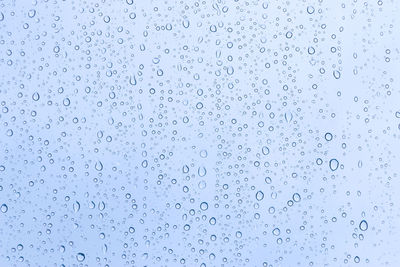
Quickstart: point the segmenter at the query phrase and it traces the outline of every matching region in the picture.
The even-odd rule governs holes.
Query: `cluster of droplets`
[[[399,240],[398,185],[400,137],[399,84],[396,71],[400,68],[397,44],[400,40],[397,13],[400,2],[386,1],[341,3],[337,1],[183,1],[151,3],[130,0],[116,1],[39,1],[0,3],[0,211],[0,266],[279,266],[396,266],[397,244]]]

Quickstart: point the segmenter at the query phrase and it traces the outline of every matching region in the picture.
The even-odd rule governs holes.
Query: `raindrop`
[[[103,169],[103,165],[101,161],[97,161],[95,164],[95,169],[98,171],[102,171]]]
[[[200,177],[204,177],[206,175],[207,171],[205,167],[199,167],[198,170],[198,174]]]
[[[365,231],[368,229],[368,225],[367,221],[363,220],[362,220],[359,225],[360,230]]]
[[[0,207],[0,211],[3,213],[6,213],[8,210],[8,206],[6,204],[2,204]]]
[[[83,262],[85,259],[85,254],[81,253],[78,253],[76,257],[77,261],[79,262]]]
[[[256,199],[259,201],[263,200],[264,197],[264,193],[262,191],[258,191],[256,194]]]
[[[40,98],[40,96],[38,92],[34,92],[36,93],[33,93],[32,98],[34,101],[38,101]]]
[[[262,152],[264,155],[268,155],[270,153],[270,149],[266,146],[263,146],[262,148]]]
[[[329,162],[329,166],[332,171],[336,171],[338,169],[339,165],[339,163],[337,159],[331,159]]]

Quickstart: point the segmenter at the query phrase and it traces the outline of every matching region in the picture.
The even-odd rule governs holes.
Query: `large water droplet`
[[[366,220],[362,220],[359,225],[360,230],[365,231],[368,229],[368,224]]]
[[[77,261],[79,262],[83,262],[85,259],[85,254],[83,253],[78,253],[76,256]]]
[[[98,171],[102,171],[103,169],[103,165],[101,161],[97,161],[95,164],[95,169]]]
[[[260,201],[264,198],[264,193],[262,191],[258,191],[256,194],[256,198],[259,202]]]
[[[331,159],[329,162],[329,166],[332,171],[336,171],[338,169],[339,165],[339,163],[337,159]]]
[[[0,207],[0,211],[3,213],[6,213],[8,210],[8,206],[6,204],[2,204]]]

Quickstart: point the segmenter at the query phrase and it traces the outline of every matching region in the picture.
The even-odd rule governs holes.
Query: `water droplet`
[[[262,148],[262,152],[264,155],[268,155],[270,153],[270,149],[268,147],[264,146]]]
[[[339,79],[341,77],[341,73],[339,71],[335,70],[334,72],[333,70],[333,75],[335,79]]]
[[[202,150],[200,151],[200,155],[202,158],[206,158],[208,155],[208,154],[207,150]]]
[[[33,93],[32,98],[34,101],[38,101],[40,98],[40,96],[38,92],[34,92],[36,93]]]
[[[301,200],[301,196],[297,193],[295,193],[295,195],[294,193],[292,197],[293,201],[298,202]]]
[[[215,217],[211,217],[209,221],[210,225],[215,225],[216,223],[216,218]]]
[[[189,167],[186,165],[184,165],[182,169],[183,174],[184,173],[188,173],[189,171]]]
[[[272,232],[274,234],[272,235],[279,236],[280,234],[280,229],[278,228],[274,228]]]
[[[6,213],[8,210],[8,206],[6,204],[2,204],[0,207],[0,211],[3,213]]]
[[[70,99],[69,98],[65,98],[63,101],[63,105],[65,106],[69,106],[70,104]]]
[[[205,167],[199,167],[198,170],[198,174],[200,177],[204,177],[206,175],[207,171]]]
[[[77,200],[74,204],[73,202],[73,209],[76,214],[80,209],[80,204]]]
[[[339,163],[337,159],[331,159],[329,162],[329,166],[332,171],[336,171],[338,169],[339,165]]]
[[[204,211],[208,209],[208,203],[206,202],[202,202],[200,205],[200,209]]]
[[[331,141],[333,139],[333,135],[332,134],[328,132],[328,133],[325,134],[325,140],[327,141]]]
[[[85,259],[85,254],[81,253],[78,253],[76,256],[77,261],[79,262],[83,262]]]
[[[256,194],[256,198],[259,202],[260,201],[264,198],[264,193],[262,191],[258,191]]]
[[[368,225],[367,221],[363,220],[362,220],[359,225],[360,230],[365,231],[368,229]]]
[[[207,185],[207,183],[203,180],[199,182],[198,185],[199,189],[205,189]]]
[[[95,169],[98,171],[102,171],[103,169],[103,165],[101,161],[97,161],[95,164]]]

